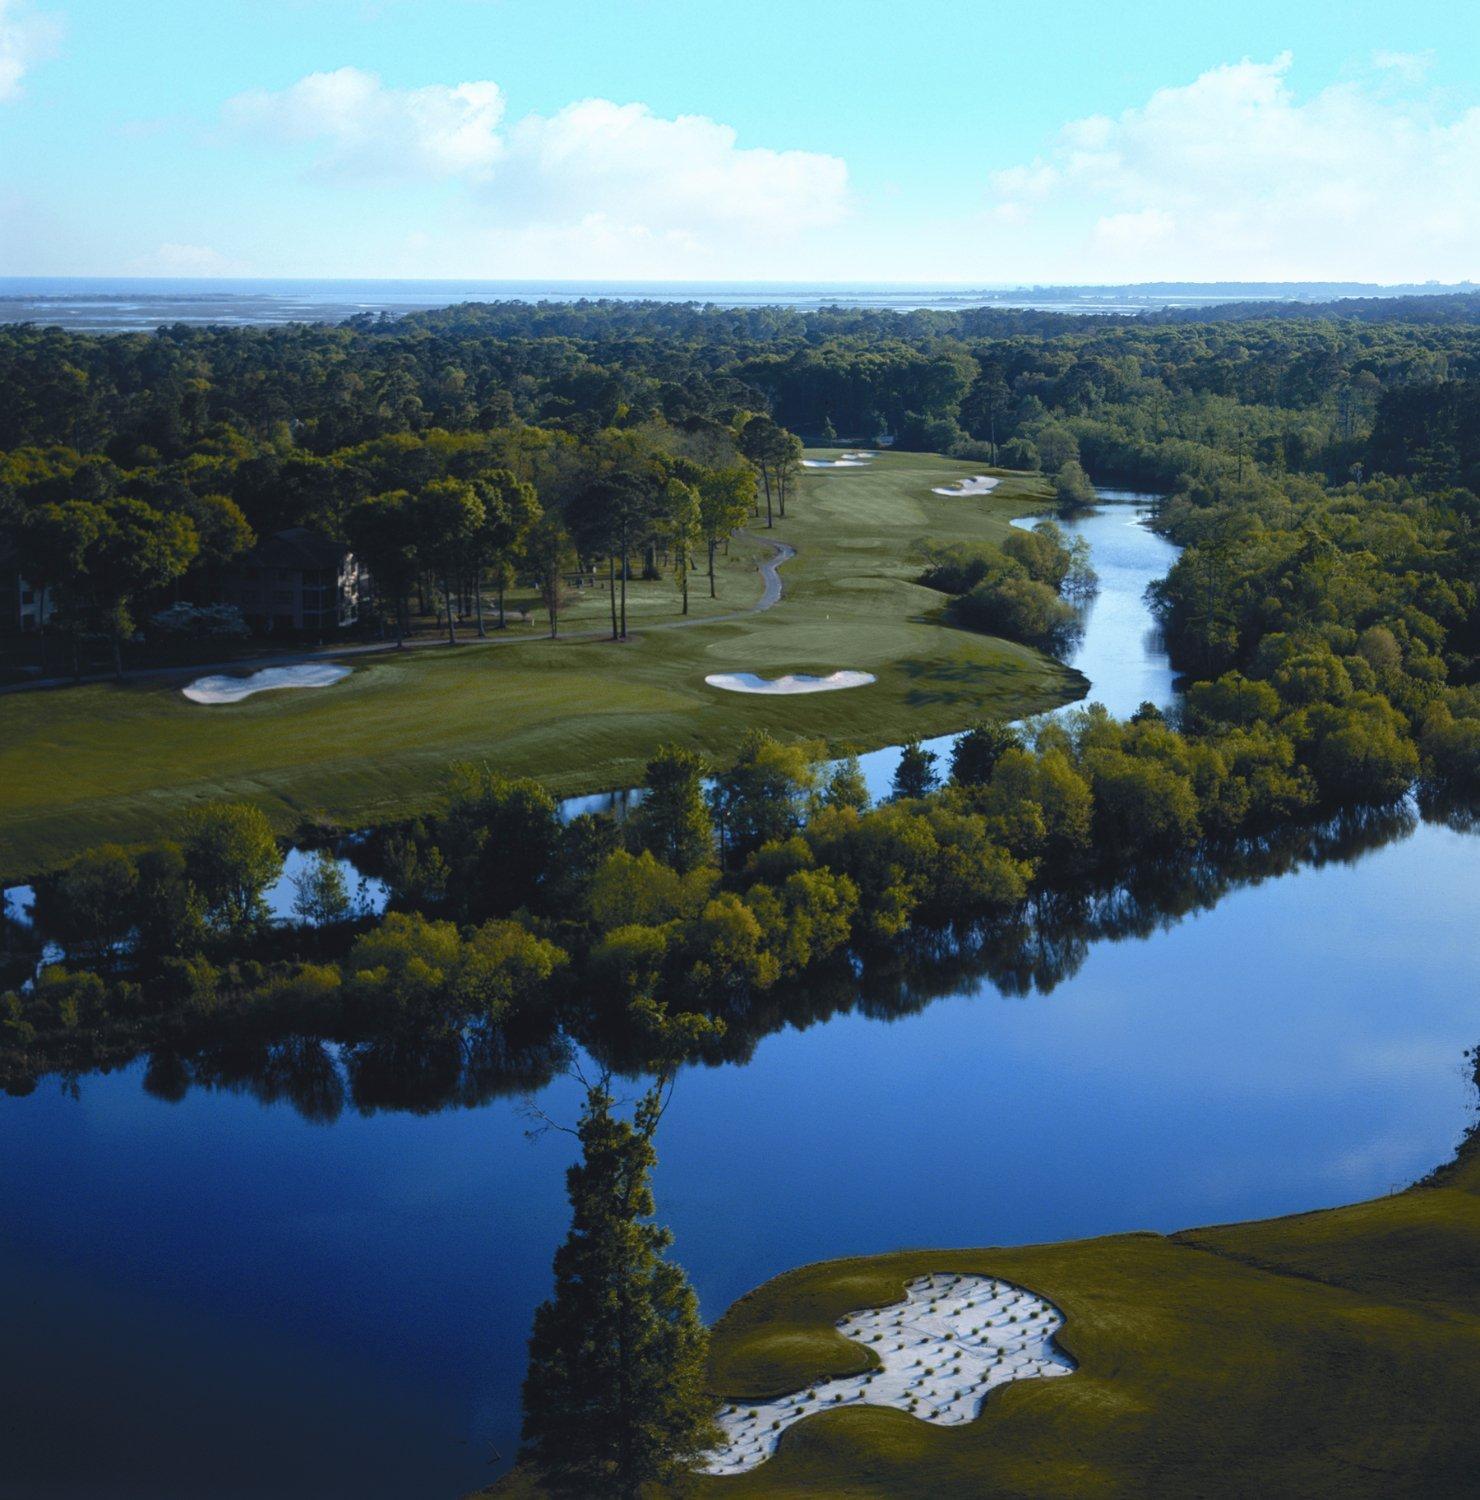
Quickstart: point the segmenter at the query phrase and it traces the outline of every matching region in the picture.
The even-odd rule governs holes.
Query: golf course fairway
[[[724,757],[750,727],[862,749],[958,729],[981,714],[1022,715],[1079,698],[1085,680],[1035,649],[948,626],[939,618],[943,596],[918,585],[920,544],[1005,536],[1010,517],[1041,506],[1047,489],[1032,477],[1006,477],[991,495],[945,500],[931,489],[975,468],[928,454],[887,454],[865,468],[807,470],[786,518],[734,540],[714,604],[727,618],[680,621],[678,593],[670,579],[629,586],[633,636],[623,644],[592,638],[607,609],[604,588],[561,623],[571,639],[548,641],[534,621],[487,644],[344,656],[352,675],[319,691],[262,693],[233,704],[198,704],[182,696],[182,674],[5,694],[0,703],[0,881],[41,873],[100,840],[137,841],[172,833],[190,807],[221,797],[255,802],[284,834],[312,818],[348,828],[408,817],[434,801],[450,761],[472,757],[510,775],[534,775],[560,795],[633,785],[656,746],[671,741]],[[829,674],[841,668],[874,675],[869,690],[788,697],[718,693],[704,679],[714,673]],[[764,602],[756,565],[775,541],[797,549],[781,570],[783,594],[774,607],[737,615]]]

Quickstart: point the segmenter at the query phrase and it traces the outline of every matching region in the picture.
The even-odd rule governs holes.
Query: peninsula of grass
[[[731,1396],[769,1396],[862,1368],[870,1358],[832,1328],[844,1312],[898,1300],[908,1279],[934,1270],[993,1275],[1027,1286],[1065,1312],[1059,1343],[1079,1362],[1072,1379],[1009,1385],[990,1396],[979,1420],[953,1430],[933,1427],[890,1409],[861,1407],[808,1419],[786,1434],[775,1457],[747,1476],[700,1482],[697,1494],[791,1496],[1230,1496],[1265,1495],[1428,1496],[1472,1494],[1480,1459],[1474,1404],[1480,1381],[1480,1144],[1472,1141],[1453,1167],[1407,1192],[1349,1207],[1170,1235],[1140,1234],[1002,1250],[920,1251],[818,1264],[783,1275],[737,1302],[714,1329],[713,1386]]]
[[[1473,1420],[1480,1365],[1480,1144],[1473,1137],[1454,1164],[1407,1192],[1342,1208],[1166,1235],[1143,1233],[1008,1249],[921,1250],[812,1264],[776,1278],[734,1304],[712,1331],[711,1384],[724,1400],[760,1401],[866,1370],[876,1359],[833,1327],[845,1313],[899,1302],[911,1278],[938,1272],[986,1275],[1016,1282],[1056,1305],[1066,1318],[1057,1340],[1079,1366],[1070,1378],[1007,1384],[989,1395],[977,1420],[954,1427],[933,1426],[898,1409],[857,1404],[807,1417],[786,1431],[774,1456],[742,1476],[696,1477],[686,1494],[704,1497],[1030,1497],[1305,1497],[1433,1497],[1475,1494],[1480,1465],[1480,1429]],[[542,1493],[526,1472],[517,1470],[487,1492],[503,1500]]]
[[[695,579],[695,609],[748,610],[762,597],[755,565],[773,538],[797,548],[782,570],[784,596],[773,609],[679,626],[679,600],[671,579],[634,587],[628,601],[634,636],[623,644],[591,639],[545,641],[532,623],[498,644],[345,657],[353,676],[330,688],[265,694],[217,708],[185,700],[179,675],[0,696],[0,880],[41,873],[100,840],[135,841],[169,832],[193,805],[221,797],[255,802],[284,834],[310,819],[350,827],[405,818],[432,803],[450,760],[476,758],[509,775],[534,775],[560,795],[635,784],[655,744],[675,741],[722,759],[749,727],[864,749],[952,730],[985,713],[1018,717],[1080,697],[1084,679],[1031,648],[951,627],[939,617],[940,595],[917,585],[919,543],[1000,539],[1013,517],[1042,505],[1047,490],[1031,476],[1007,476],[992,495],[954,499],[932,495],[931,487],[979,469],[930,454],[887,454],[865,469],[808,470],[786,520],[733,544],[715,605]],[[789,697],[726,694],[704,684],[714,672],[828,673],[840,669],[866,670],[878,679],[864,691]],[[605,593],[588,596],[563,624],[574,633],[602,628]]]

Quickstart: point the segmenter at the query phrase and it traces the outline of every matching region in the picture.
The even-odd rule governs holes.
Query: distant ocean
[[[1082,314],[1131,313],[1155,308],[1202,306],[1239,300],[1313,297],[1316,289],[1250,285],[1041,288],[893,284],[681,283],[533,281],[294,280],[0,277],[0,323],[31,322],[79,331],[116,332],[147,330],[174,323],[246,326],[302,322],[335,322],[363,312],[397,314],[466,302],[510,299],[560,301],[601,298],[710,303],[725,307],[785,306],[806,309],[835,305],[908,311],[923,309],[949,310],[986,305],[1008,308],[1035,308]],[[1321,295],[1345,294],[1322,286]]]
[[[1341,298],[1426,294],[1476,290],[1472,284],[1383,286],[1361,283],[1158,283],[1074,287],[881,283],[678,282],[373,280],[301,280],[0,277],[0,323],[31,322],[79,331],[114,332],[149,330],[174,323],[256,326],[298,322],[336,322],[360,313],[398,314],[468,302],[506,300],[562,302],[589,299],[694,302],[732,308],[778,306],[808,309],[830,306],[895,310],[949,310],[985,306],[1085,314],[1125,314],[1167,308],[1207,306],[1242,301],[1322,301]]]

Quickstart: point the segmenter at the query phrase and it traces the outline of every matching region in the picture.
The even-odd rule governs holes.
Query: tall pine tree
[[[705,1379],[708,1336],[683,1269],[663,1258],[672,1234],[650,1221],[655,1209],[649,1178],[656,1156],[652,1139],[662,1112],[665,1085],[661,1079],[640,1101],[630,1122],[615,1114],[606,1078],[590,1089],[577,1131],[583,1156],[566,1174],[573,1214],[570,1235],[554,1256],[555,1293],[535,1314],[524,1394],[523,1458],[554,1493],[635,1498],[647,1482],[673,1482],[721,1440]]]
[[[924,749],[918,740],[911,740],[904,745],[892,782],[892,795],[895,800],[922,798],[933,789],[937,781],[934,765],[937,759],[935,752]]]
[[[714,829],[703,782],[710,768],[701,756],[680,746],[661,746],[647,765],[645,779],[647,794],[632,816],[630,826],[637,845],[682,874],[713,861],[715,854]]]

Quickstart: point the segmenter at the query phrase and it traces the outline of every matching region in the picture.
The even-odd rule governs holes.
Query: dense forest
[[[49,601],[75,668],[89,642],[122,666],[123,652],[168,605],[210,603],[212,574],[273,531],[300,525],[351,542],[378,582],[372,626],[404,631],[411,589],[482,619],[482,585],[520,579],[548,595],[554,629],[561,570],[637,553],[650,574],[662,556],[685,572],[760,503],[784,505],[803,439],[876,441],[1052,475],[1065,505],[1088,501],[1094,478],[1166,491],[1294,474],[1332,485],[1383,475],[1432,489],[1480,489],[1480,326],[1462,321],[1375,321],[1366,306],[1282,309],[1278,317],[1086,317],[990,309],[910,313],[590,302],[474,304],[402,317],[261,329],[172,326],[150,335],[80,336],[24,324],[0,330],[0,548]],[[208,611],[165,618],[205,632],[222,626]],[[1424,315],[1445,313],[1449,299],[1418,298]]]
[[[664,303],[475,304],[395,318],[365,316],[343,324],[231,329],[177,325],[150,335],[87,336],[25,325],[0,330],[0,378],[9,396],[0,418],[0,450],[64,450],[102,457],[146,487],[152,470],[172,474],[193,453],[226,461],[329,454],[390,435],[490,430],[517,421],[578,432],[702,418],[725,421],[741,410],[768,410],[777,421],[814,440],[828,427],[854,438],[885,428],[903,443],[943,450],[955,442],[1031,441],[1046,422],[1071,424],[1082,442],[1175,441],[1235,456],[1240,436],[1262,462],[1338,475],[1367,457],[1363,445],[1385,392],[1480,377],[1480,325],[1431,319],[1444,299],[1422,298],[1422,322],[1369,318],[1364,304],[1339,318],[1306,306],[1263,318],[1177,315],[1097,318],[988,309],[902,313],[867,310],[723,309]]]

